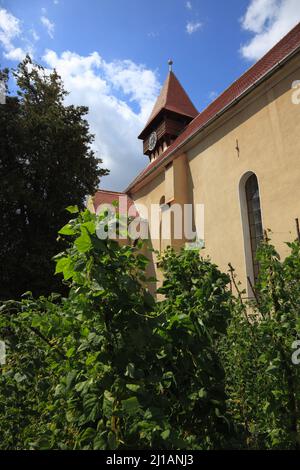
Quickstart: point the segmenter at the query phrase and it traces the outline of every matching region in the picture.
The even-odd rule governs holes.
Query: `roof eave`
[[[158,111],[156,115],[152,118],[151,122],[148,122],[144,128],[139,135],[138,138],[139,139],[143,140],[149,132],[149,128],[151,128],[155,123],[163,112],[168,112],[191,119],[192,120],[199,115],[198,111],[197,114],[193,115],[185,113],[181,113],[170,107],[166,106]]]

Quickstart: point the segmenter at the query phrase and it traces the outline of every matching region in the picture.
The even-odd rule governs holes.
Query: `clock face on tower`
[[[156,145],[157,141],[157,135],[155,131],[153,132],[152,132],[149,138],[149,150],[152,151],[153,151]]]

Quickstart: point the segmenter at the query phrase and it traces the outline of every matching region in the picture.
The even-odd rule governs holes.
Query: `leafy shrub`
[[[140,246],[122,246],[111,240],[100,240],[96,234],[97,224],[104,224],[105,214],[96,216],[87,211],[78,214],[75,206],[68,210],[75,215],[60,231],[60,236],[69,239],[69,248],[55,257],[56,271],[70,291],[67,297],[56,295],[34,299],[29,292],[19,301],[3,302],[0,312],[0,336],[7,344],[7,361],[0,376],[1,449],[146,449],[297,448],[299,388],[299,369],[291,363],[292,344],[299,330],[299,284],[300,270],[299,243],[290,244],[291,255],[281,263],[273,247],[267,243],[262,246],[259,255],[261,271],[256,291],[256,302],[245,306],[240,295],[233,296],[230,289],[230,278],[207,259],[200,258],[196,251],[166,251],[160,261],[166,279],[160,291],[164,299],[156,303],[148,291],[145,271],[148,261],[141,253]]]
[[[160,328],[160,334],[164,341],[164,357],[169,359],[169,367],[174,377],[174,382],[170,389],[173,395],[172,400],[168,404],[168,414],[171,418],[172,428],[181,428],[184,424],[191,435],[192,448],[218,448],[224,446],[232,431],[226,415],[225,375],[218,352],[220,339],[225,335],[228,321],[230,317],[231,294],[228,286],[230,281],[228,275],[221,273],[216,266],[209,261],[199,257],[199,252],[189,250],[178,253],[168,248],[161,261],[161,266],[164,272],[165,280],[159,292],[165,295],[165,300],[158,304],[158,311],[165,313]]]
[[[56,256],[56,272],[64,275],[64,281],[71,287],[68,298],[52,297],[35,300],[29,295],[20,302],[12,301],[3,304],[1,315],[1,334],[8,346],[8,362],[3,371],[0,383],[1,396],[5,404],[2,412],[1,427],[5,437],[2,443],[3,448],[111,449],[120,448],[209,448],[220,443],[220,431],[227,426],[224,416],[224,374],[220,365],[215,363],[217,338],[225,332],[228,307],[227,277],[218,272],[216,267],[204,261],[199,264],[199,257],[197,253],[182,254],[179,258],[170,250],[163,262],[166,273],[166,282],[163,290],[167,298],[156,307],[153,299],[145,287],[145,268],[148,261],[139,251],[139,247],[120,246],[114,241],[97,239],[96,224],[103,222],[104,214],[98,219],[87,210],[60,229],[60,236],[69,236],[73,239],[68,250]],[[192,262],[189,272],[194,278],[189,290],[194,293],[194,305],[182,311],[184,305],[188,307],[186,290],[178,307],[172,307],[174,297],[168,285],[180,282],[180,265]],[[210,292],[210,299],[204,304],[207,288]],[[198,273],[204,278],[197,281]]]
[[[279,448],[284,449],[299,448],[299,417],[300,379],[299,366],[292,363],[293,343],[298,338],[300,327],[299,317],[300,295],[300,246],[298,242],[290,243],[291,254],[282,263],[273,246],[267,241],[261,245],[257,255],[260,265],[260,273],[255,292],[256,300],[249,305],[237,300],[230,325],[223,346],[224,360],[226,375],[226,389],[229,396],[228,404],[231,416],[243,435],[247,448]]]

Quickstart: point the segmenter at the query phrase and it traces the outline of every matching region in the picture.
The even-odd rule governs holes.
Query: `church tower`
[[[169,73],[144,129],[143,129],[138,138],[143,140],[143,153],[149,157],[150,161],[154,160],[166,150],[168,146],[172,143],[183,130],[198,114],[198,112],[178,80],[172,70],[172,60],[169,60]]]

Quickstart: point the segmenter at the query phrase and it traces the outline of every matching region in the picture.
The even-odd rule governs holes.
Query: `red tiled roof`
[[[139,138],[143,135],[148,126],[163,109],[175,112],[179,114],[193,118],[198,115],[198,112],[180,83],[174,73],[170,71],[159,95],[144,129],[140,134]]]
[[[220,113],[233,103],[239,98],[249,89],[262,79],[269,73],[281,62],[288,57],[300,47],[300,23],[298,23],[289,33],[274,46],[271,50],[249,69],[202,112],[198,114],[172,144],[155,160],[150,163],[135,179],[129,186],[126,191],[130,191],[136,184],[140,182],[153,170],[161,165],[164,160],[193,135],[199,131]]]
[[[130,207],[134,205],[134,201],[125,193],[99,189],[93,197],[93,203],[95,211],[96,212],[99,206],[103,204],[108,204],[112,205],[114,202],[118,202],[120,210],[121,208],[120,214],[124,214],[126,211],[124,205],[124,199],[122,204],[121,201],[123,200],[121,199],[126,198],[126,207],[128,212]],[[131,216],[137,216],[137,212],[136,210],[130,213]]]

